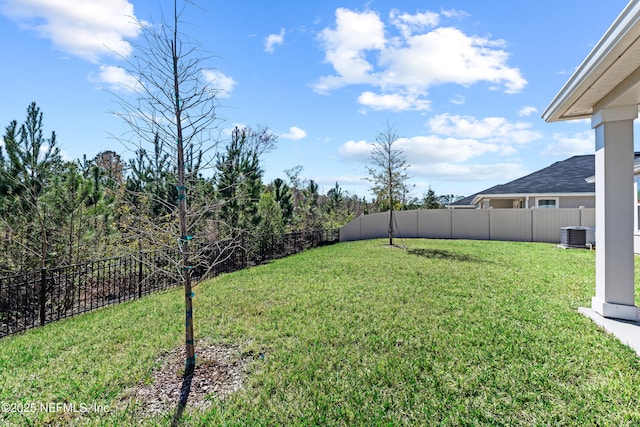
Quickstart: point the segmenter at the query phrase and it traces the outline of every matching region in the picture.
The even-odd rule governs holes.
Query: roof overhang
[[[558,93],[543,113],[542,118],[548,122],[586,118],[590,118],[594,113],[604,108],[634,105],[640,104],[640,0],[631,0],[594,48]]]
[[[490,194],[492,193],[479,194],[473,199],[472,204],[476,204],[483,200],[488,199],[496,200],[497,199],[524,199],[528,198],[561,197],[574,197],[595,196],[595,192],[576,192],[574,193],[522,193],[500,194]]]

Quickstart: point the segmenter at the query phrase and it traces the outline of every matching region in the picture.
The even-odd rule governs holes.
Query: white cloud
[[[450,27],[440,27],[428,33],[411,36],[404,45],[381,52],[380,64],[385,68],[382,74],[382,80],[385,85],[399,84],[411,87],[427,88],[433,85],[452,83],[467,86],[483,81],[497,85],[504,84],[506,93],[515,93],[521,91],[526,83],[519,70],[506,65],[508,55],[502,48],[505,42],[474,36],[468,36],[458,29]]]
[[[529,172],[519,164],[513,163],[471,164],[463,164],[441,163],[439,164],[413,167],[411,171],[415,176],[421,176],[449,181],[458,181],[462,182],[469,181],[493,181],[506,182],[525,175]]]
[[[398,28],[404,38],[409,38],[416,32],[423,30],[426,28],[438,26],[439,20],[439,14],[432,12],[417,13],[414,15],[407,13],[403,13],[396,9],[392,9],[389,15],[390,20],[393,25]]]
[[[373,145],[364,140],[356,141],[351,140],[346,142],[341,146],[339,148],[339,154],[341,158],[345,160],[365,162],[365,163],[370,161],[371,155],[373,149]]]
[[[559,133],[552,136],[553,142],[546,147],[540,154],[544,156],[561,157],[567,157],[576,155],[593,154],[595,150],[595,133],[591,130],[581,132],[572,134]]]
[[[137,79],[126,71],[124,68],[115,66],[103,66],[100,66],[99,74],[96,80],[107,84],[112,90],[131,93],[141,89],[140,85]]]
[[[455,105],[464,105],[466,102],[466,98],[462,95],[458,94],[458,95],[453,96],[450,100],[451,103]]]
[[[293,126],[289,128],[289,132],[284,134],[281,134],[280,137],[284,139],[295,140],[299,140],[304,139],[307,135],[306,131],[300,128]]]
[[[442,9],[441,12],[442,16],[446,17],[447,18],[456,18],[461,19],[470,16],[470,14],[464,11],[462,11],[454,9]]]
[[[518,113],[520,117],[526,117],[538,112],[538,109],[534,107],[530,106],[523,106]]]
[[[56,48],[92,62],[98,62],[99,58],[104,56],[119,57],[128,57],[133,49],[127,39],[140,35],[142,22],[135,17],[133,4],[126,0],[97,1],[93,0],[5,0],[0,12],[17,23],[21,28],[35,32],[42,37],[50,39]]]
[[[385,46],[384,24],[380,20],[378,15],[373,12],[358,13],[344,8],[338,8],[335,13],[336,17],[336,29],[324,28],[320,34],[319,38],[325,51],[325,62],[331,63],[338,75],[322,77],[314,86],[315,90],[322,93],[345,85],[361,83],[374,83],[375,79],[370,74],[373,68],[366,58],[367,51],[382,50]]]
[[[407,138],[400,138],[396,141],[394,146],[405,154],[409,166],[408,174],[416,179],[455,181],[507,181],[528,173],[520,163],[496,162],[494,157],[517,152],[513,147],[499,143],[470,138],[446,137],[434,135],[420,135]],[[351,140],[344,143],[339,149],[339,157],[345,161],[370,164],[373,144],[364,140],[358,141]]]
[[[401,138],[396,141],[397,148],[401,150],[406,154],[409,164],[414,165],[419,165],[439,163],[458,163],[490,153],[500,153],[500,146],[496,144],[482,142],[472,139],[444,138],[436,136],[415,136],[410,138]]]
[[[487,142],[469,138],[430,136],[416,136],[409,138],[399,138],[395,143],[395,147],[405,154],[409,166],[408,174],[413,178],[413,182],[424,180],[431,182],[435,180],[453,182],[506,182],[529,173],[522,164],[513,162],[495,162],[495,156],[508,153],[511,147],[496,143]],[[342,160],[364,164],[370,164],[373,144],[364,140],[358,141],[351,140],[344,143],[339,149],[339,156]]]
[[[369,91],[364,91],[358,98],[358,102],[364,106],[376,110],[390,110],[395,111],[418,110],[429,110],[430,106],[430,101],[419,98],[417,94],[412,94],[404,95],[399,93],[387,94],[376,94]]]
[[[220,98],[229,98],[234,87],[236,83],[232,78],[217,70],[206,69],[202,70],[202,74],[208,87],[217,92],[217,96]]]
[[[325,53],[325,61],[333,66],[335,73],[318,78],[313,87],[316,92],[323,93],[349,85],[369,85],[379,90],[377,94],[369,90],[360,96],[360,102],[370,102],[365,105],[380,109],[385,108],[398,110],[398,102],[386,102],[398,96],[408,99],[419,100],[421,106],[428,105],[429,101],[424,99],[430,86],[452,83],[467,86],[482,82],[490,83],[490,89],[501,88],[507,93],[515,93],[521,91],[527,83],[519,69],[507,65],[509,54],[504,50],[506,43],[502,40],[493,40],[487,37],[469,36],[454,27],[435,27],[439,22],[440,15],[433,12],[410,14],[393,9],[389,16],[391,27],[397,28],[399,34],[393,35],[377,13],[372,11],[359,12],[340,7],[336,12],[336,27],[323,29],[318,38]],[[451,11],[443,16],[454,16]]]
[[[63,161],[68,162],[72,162],[76,160],[76,159],[71,156],[66,150],[60,150],[60,156]]]
[[[333,188],[336,182],[342,187],[346,185],[351,186],[367,186],[370,184],[366,181],[364,176],[350,175],[332,175],[330,176],[317,176],[313,178],[315,182],[322,186],[328,186]]]
[[[281,45],[284,41],[285,30],[286,29],[282,28],[279,34],[272,34],[268,35],[265,39],[265,46],[264,50],[269,53],[273,53],[275,45]]]
[[[458,163],[490,153],[498,153],[502,150],[499,144],[486,143],[471,139],[444,138],[436,136],[416,136],[409,138],[400,138],[394,143],[394,147],[404,152],[410,165],[415,166],[444,163]],[[361,139],[360,141],[346,141],[339,149],[339,156],[345,160],[369,163],[374,145]]]
[[[524,122],[510,122],[506,119],[501,117],[489,117],[480,119],[470,116],[451,115],[447,114],[442,114],[433,117],[429,120],[428,124],[432,131],[441,135],[451,136],[459,138],[465,138],[484,139],[495,142],[525,144],[542,138],[542,134],[537,131],[531,130],[532,124]]]

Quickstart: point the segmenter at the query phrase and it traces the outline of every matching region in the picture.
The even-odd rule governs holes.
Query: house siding
[[[492,199],[490,202],[490,206],[495,209],[509,209],[513,208],[513,199]]]
[[[595,208],[595,195],[574,196],[552,195],[547,196],[529,196],[528,203],[529,208],[535,208],[538,200],[558,199],[558,208],[571,209],[583,207],[586,208]],[[522,201],[523,209],[526,204],[526,194],[521,197],[507,198],[491,198],[490,196],[475,205],[477,208],[486,209],[490,208],[497,209],[512,209],[515,201]]]
[[[570,196],[561,196],[559,200],[559,208],[580,208],[581,206],[587,208],[595,208],[595,196],[580,196],[576,197]]]

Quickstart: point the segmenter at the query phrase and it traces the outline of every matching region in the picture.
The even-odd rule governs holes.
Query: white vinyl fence
[[[595,208],[562,209],[464,209],[418,210],[394,212],[394,229],[396,238],[431,238],[517,241],[560,243],[561,235],[561,227],[570,226],[595,227]],[[388,237],[388,212],[357,217],[340,229],[340,241],[349,241]]]

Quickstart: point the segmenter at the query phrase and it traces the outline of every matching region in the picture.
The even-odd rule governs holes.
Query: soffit
[[[602,108],[636,104],[640,103],[640,0],[633,0],[627,6],[587,57],[559,92],[541,116],[548,122],[592,117],[593,112]]]

